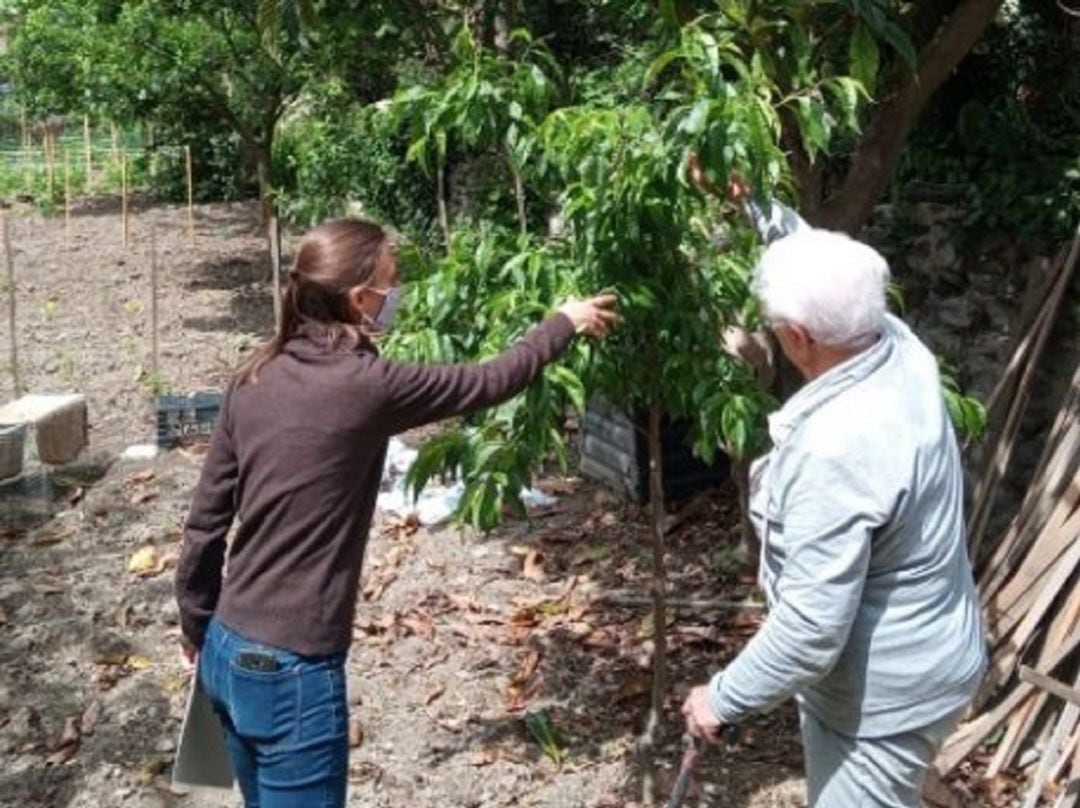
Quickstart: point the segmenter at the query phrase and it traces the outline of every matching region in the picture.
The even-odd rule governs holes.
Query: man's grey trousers
[[[871,738],[845,736],[832,730],[804,708],[799,708],[807,779],[808,801],[809,808],[920,808],[922,787],[926,772],[946,738],[962,716],[962,709],[928,726],[890,736]]]

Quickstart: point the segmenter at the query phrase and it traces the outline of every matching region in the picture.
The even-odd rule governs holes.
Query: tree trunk
[[[520,230],[523,235],[527,234],[528,228],[526,200],[522,176],[519,170],[511,164],[511,170],[513,178],[515,196],[517,204],[517,208]]]
[[[276,207],[273,198],[273,179],[271,150],[269,144],[262,143],[257,146],[255,155],[261,218],[261,223],[264,228],[268,227],[274,215]]]
[[[436,192],[437,196],[438,218],[439,223],[442,230],[447,251],[449,252],[451,244],[451,232],[446,199],[445,176],[445,166],[440,163],[437,170],[437,187]]]
[[[907,139],[925,104],[977,41],[996,14],[1003,0],[963,0],[939,28],[934,38],[921,52],[916,72],[906,78],[898,89],[884,99],[859,144],[841,186],[832,194],[818,215],[811,217],[812,224],[854,234],[865,224],[888,185]]]
[[[655,767],[655,752],[662,721],[666,687],[666,594],[667,581],[665,559],[665,513],[663,481],[661,423],[662,413],[660,401],[655,398],[650,406],[648,435],[649,457],[649,481],[653,542],[652,596],[653,613],[653,652],[652,657],[653,677],[650,708],[644,731],[639,739],[638,752],[642,774],[642,800],[645,805],[653,805],[658,797]]]
[[[756,573],[760,560],[761,544],[749,516],[749,473],[750,461],[746,459],[731,460],[731,475],[737,490],[739,505],[741,544],[746,553],[747,563]]]

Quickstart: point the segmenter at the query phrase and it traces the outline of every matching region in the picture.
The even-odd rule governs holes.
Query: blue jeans
[[[344,666],[346,652],[317,657],[302,656],[244,638],[215,619],[211,621],[198,660],[198,676],[224,727],[230,756],[247,808],[338,808],[345,805],[348,761],[347,705]],[[240,656],[253,653],[270,659],[269,669],[257,670],[241,664]]]

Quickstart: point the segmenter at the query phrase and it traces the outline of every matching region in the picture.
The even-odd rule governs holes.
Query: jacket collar
[[[892,356],[898,339],[902,338],[906,326],[896,318],[887,313],[880,338],[871,346],[808,383],[786,402],[782,408],[768,417],[769,433],[775,447],[779,447],[789,440],[794,431],[814,412],[841,393],[873,374]]]

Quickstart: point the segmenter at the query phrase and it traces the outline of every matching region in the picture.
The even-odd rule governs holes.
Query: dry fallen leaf
[[[151,668],[153,664],[152,661],[145,657],[138,655],[129,655],[126,660],[126,665],[137,672]]]
[[[144,484],[154,479],[156,475],[155,469],[146,469],[129,475],[125,480],[125,485],[130,486]]]
[[[137,507],[147,503],[157,498],[159,492],[148,490],[141,491],[132,496],[129,503],[132,507]]]
[[[482,750],[471,755],[468,761],[470,766],[477,767],[481,767],[489,765],[497,761],[499,758],[498,754],[492,750]]]
[[[435,639],[435,628],[434,623],[430,617],[421,613],[414,612],[404,616],[401,620],[401,624],[415,635],[424,639],[430,642]]]
[[[650,676],[646,675],[642,675],[625,680],[621,683],[614,697],[614,701],[618,703],[647,694],[651,691],[652,682]]]
[[[45,760],[46,765],[53,766],[65,763],[77,753],[80,741],[80,716],[68,716],[65,721],[61,736],[52,752]]]
[[[159,555],[156,547],[149,545],[141,548],[134,553],[129,560],[128,565],[128,571],[139,576],[144,576],[153,575],[157,569],[159,564]]]
[[[362,723],[359,719],[354,718],[349,721],[349,746],[352,748],[357,748],[362,745],[365,735]]]
[[[531,692],[535,692],[535,687],[530,688],[530,681],[533,677],[539,665],[541,654],[539,650],[531,649],[523,661],[517,673],[511,681],[507,688],[505,710],[512,712],[518,712],[526,707],[526,702]]]
[[[58,746],[70,745],[78,742],[80,738],[81,734],[80,728],[81,724],[81,716],[68,716],[65,721],[60,740]]]
[[[543,566],[543,556],[538,550],[530,550],[524,559],[522,574],[526,579],[537,582],[542,582],[546,580],[546,576]]]
[[[85,709],[80,719],[80,727],[83,735],[93,735],[102,713],[102,702],[95,698]]]
[[[137,781],[144,785],[149,785],[157,776],[161,774],[168,768],[169,762],[166,758],[159,756],[154,756],[146,761],[139,769],[136,774]]]

